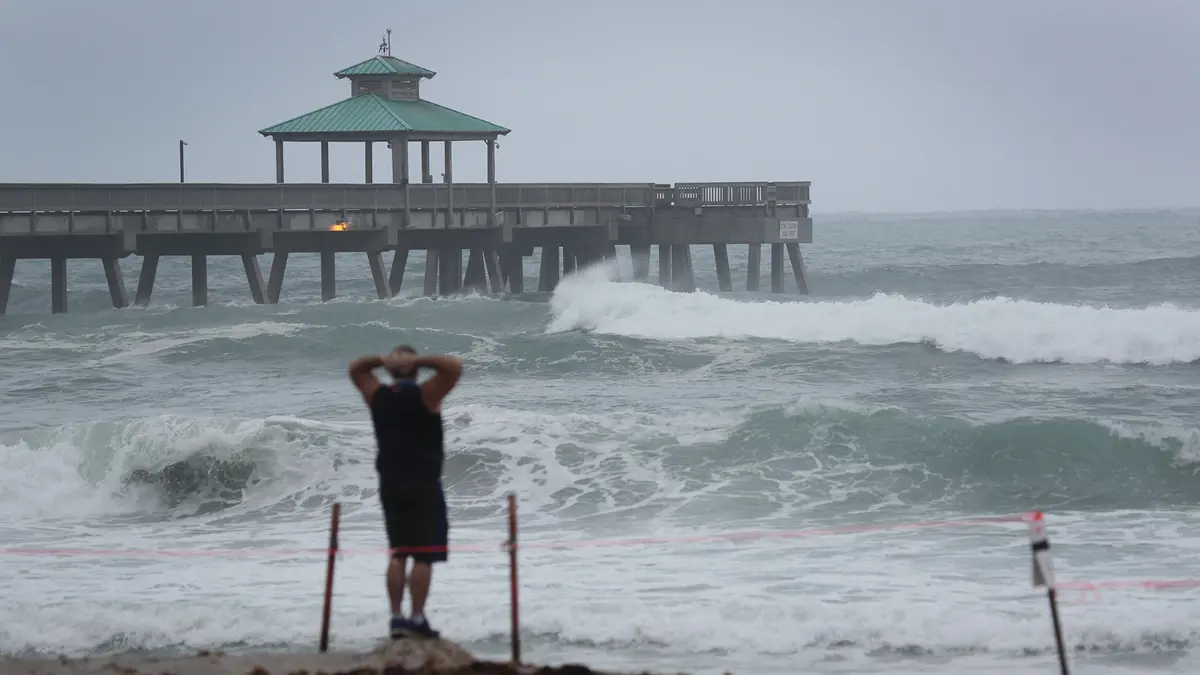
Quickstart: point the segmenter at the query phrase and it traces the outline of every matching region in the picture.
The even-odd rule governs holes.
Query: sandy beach
[[[0,659],[0,675],[55,675],[114,674],[132,675],[140,673],[159,675],[266,675],[302,673],[323,673],[327,675],[355,675],[420,673],[424,675],[449,675],[471,673],[492,675],[619,675],[593,670],[583,665],[535,666],[477,660],[464,649],[449,641],[385,640],[376,649],[365,653],[338,652],[316,653],[271,653],[235,655],[203,651],[189,657],[152,658],[143,656],[126,656],[44,659]]]

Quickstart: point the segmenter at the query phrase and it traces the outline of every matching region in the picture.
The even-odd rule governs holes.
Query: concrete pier
[[[542,262],[537,291],[552,292],[563,276],[627,249],[633,264],[633,281],[649,281],[653,247],[658,248],[660,286],[685,293],[697,289],[691,251],[693,245],[712,245],[719,292],[733,291],[728,246],[746,244],[749,251],[746,291],[759,291],[763,244],[770,244],[770,293],[809,292],[800,244],[813,242],[807,183],[793,183],[656,185],[498,185],[501,194],[532,196],[497,202],[498,223],[490,225],[468,188],[461,194],[455,220],[465,224],[448,228],[444,223],[402,226],[404,205],[382,208],[364,205],[403,200],[398,186],[332,185],[308,186],[293,199],[273,186],[275,200],[246,199],[265,186],[231,184],[198,186],[126,185],[0,185],[0,310],[7,309],[15,263],[23,258],[51,260],[51,312],[67,311],[66,268],[69,259],[97,259],[103,265],[114,307],[129,306],[119,261],[132,255],[142,258],[134,302],[143,307],[151,301],[159,259],[165,255],[190,257],[193,306],[208,303],[208,257],[235,255],[242,259],[250,297],[257,303],[280,303],[290,253],[319,253],[322,300],[337,297],[336,253],[352,252],[366,254],[376,296],[383,300],[397,295],[412,251],[426,251],[424,295],[524,293],[524,259],[540,249]],[[439,185],[408,186],[409,199],[435,203]],[[272,263],[264,286],[259,257],[270,254]],[[435,191],[432,199],[413,198],[423,187]],[[426,207],[407,207],[410,224]],[[548,197],[555,192],[575,197],[554,202]],[[795,284],[786,283],[785,253]],[[680,197],[702,187],[705,197]],[[606,191],[614,197],[607,201],[594,198]],[[387,268],[383,253],[394,251]]]
[[[161,256],[190,257],[193,306],[208,304],[208,257],[237,255],[242,259],[251,296],[256,303],[280,303],[290,253],[319,253],[322,300],[337,297],[336,252],[366,254],[376,296],[383,300],[399,293],[411,251],[426,251],[422,293],[431,296],[467,293],[524,294],[523,261],[540,249],[537,291],[552,292],[563,276],[591,263],[616,257],[617,247],[629,247],[635,281],[648,282],[653,246],[658,245],[660,285],[682,293],[697,289],[691,245],[713,245],[719,291],[732,292],[728,245],[749,245],[748,291],[759,290],[762,244],[770,244],[771,292],[785,292],[783,261],[786,250],[798,293],[809,292],[799,244],[813,242],[809,182],[659,183],[498,183],[496,145],[508,128],[424,99],[420,88],[435,72],[391,56],[390,50],[334,73],[349,84],[348,98],[259,130],[274,146],[276,183],[259,184],[156,183],[152,184],[0,184],[0,314],[8,308],[16,260],[51,260],[51,311],[67,311],[67,260],[96,258],[102,262],[115,308],[129,305],[118,261],[131,255],[142,258],[134,304],[149,304]],[[285,183],[285,144],[320,143],[320,183]],[[365,183],[334,183],[330,163],[329,143],[351,144],[364,150]],[[486,183],[455,183],[453,146],[466,142],[486,145]],[[391,156],[391,181],[380,183],[372,165],[375,145],[386,146]],[[432,143],[441,144],[442,182],[434,183]],[[271,264],[265,289],[258,257],[271,254]],[[420,161],[420,183],[410,181],[412,159]],[[385,270],[383,253],[394,250],[390,268]]]

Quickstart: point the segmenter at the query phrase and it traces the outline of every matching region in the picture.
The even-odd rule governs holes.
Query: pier
[[[658,284],[681,293],[696,290],[690,247],[712,245],[720,292],[733,291],[727,246],[747,245],[750,255],[745,290],[760,291],[763,244],[769,244],[770,293],[809,292],[800,243],[813,243],[808,182],[522,184],[496,182],[495,144],[510,129],[420,98],[420,84],[436,73],[391,56],[387,41],[380,54],[333,74],[350,84],[349,98],[258,131],[275,144],[276,183],[256,184],[157,183],[153,184],[0,184],[0,315],[6,311],[17,260],[51,260],[51,312],[67,312],[66,268],[69,260],[99,261],[105,272],[114,308],[130,306],[120,262],[133,255],[142,259],[133,304],[150,304],[160,257],[185,256],[191,260],[193,306],[208,303],[208,257],[240,255],[254,303],[279,303],[290,253],[319,253],[323,301],[336,297],[335,253],[351,252],[366,255],[377,296],[383,300],[398,294],[411,253],[423,252],[423,294],[433,296],[461,293],[523,294],[525,258],[541,249],[537,291],[552,292],[562,276],[581,266],[616,257],[618,247],[629,247],[635,281],[649,282],[652,248],[658,246]],[[286,143],[320,143],[321,183],[301,184],[284,182]],[[365,162],[365,183],[330,182],[329,143],[361,144]],[[483,142],[487,148],[487,183],[454,183],[453,146],[465,142]],[[374,182],[373,152],[380,143],[392,154],[390,181]],[[433,181],[430,158],[434,144],[442,145],[442,182]],[[411,181],[412,147],[419,149],[420,181]],[[265,284],[259,261],[266,254],[273,256]]]

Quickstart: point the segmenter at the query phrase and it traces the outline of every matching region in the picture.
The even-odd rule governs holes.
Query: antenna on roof
[[[379,47],[379,55],[391,56],[391,28],[386,29],[386,33]]]

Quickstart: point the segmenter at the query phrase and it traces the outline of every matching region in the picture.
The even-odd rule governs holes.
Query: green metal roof
[[[390,75],[404,75],[431,78],[435,76],[435,72],[416,65],[390,56],[378,55],[335,73],[336,77],[343,78],[353,76]]]
[[[367,92],[258,131],[264,136],[306,134],[417,132],[450,133],[507,134],[510,130],[501,126],[425,100],[404,100],[394,101],[372,92]]]

